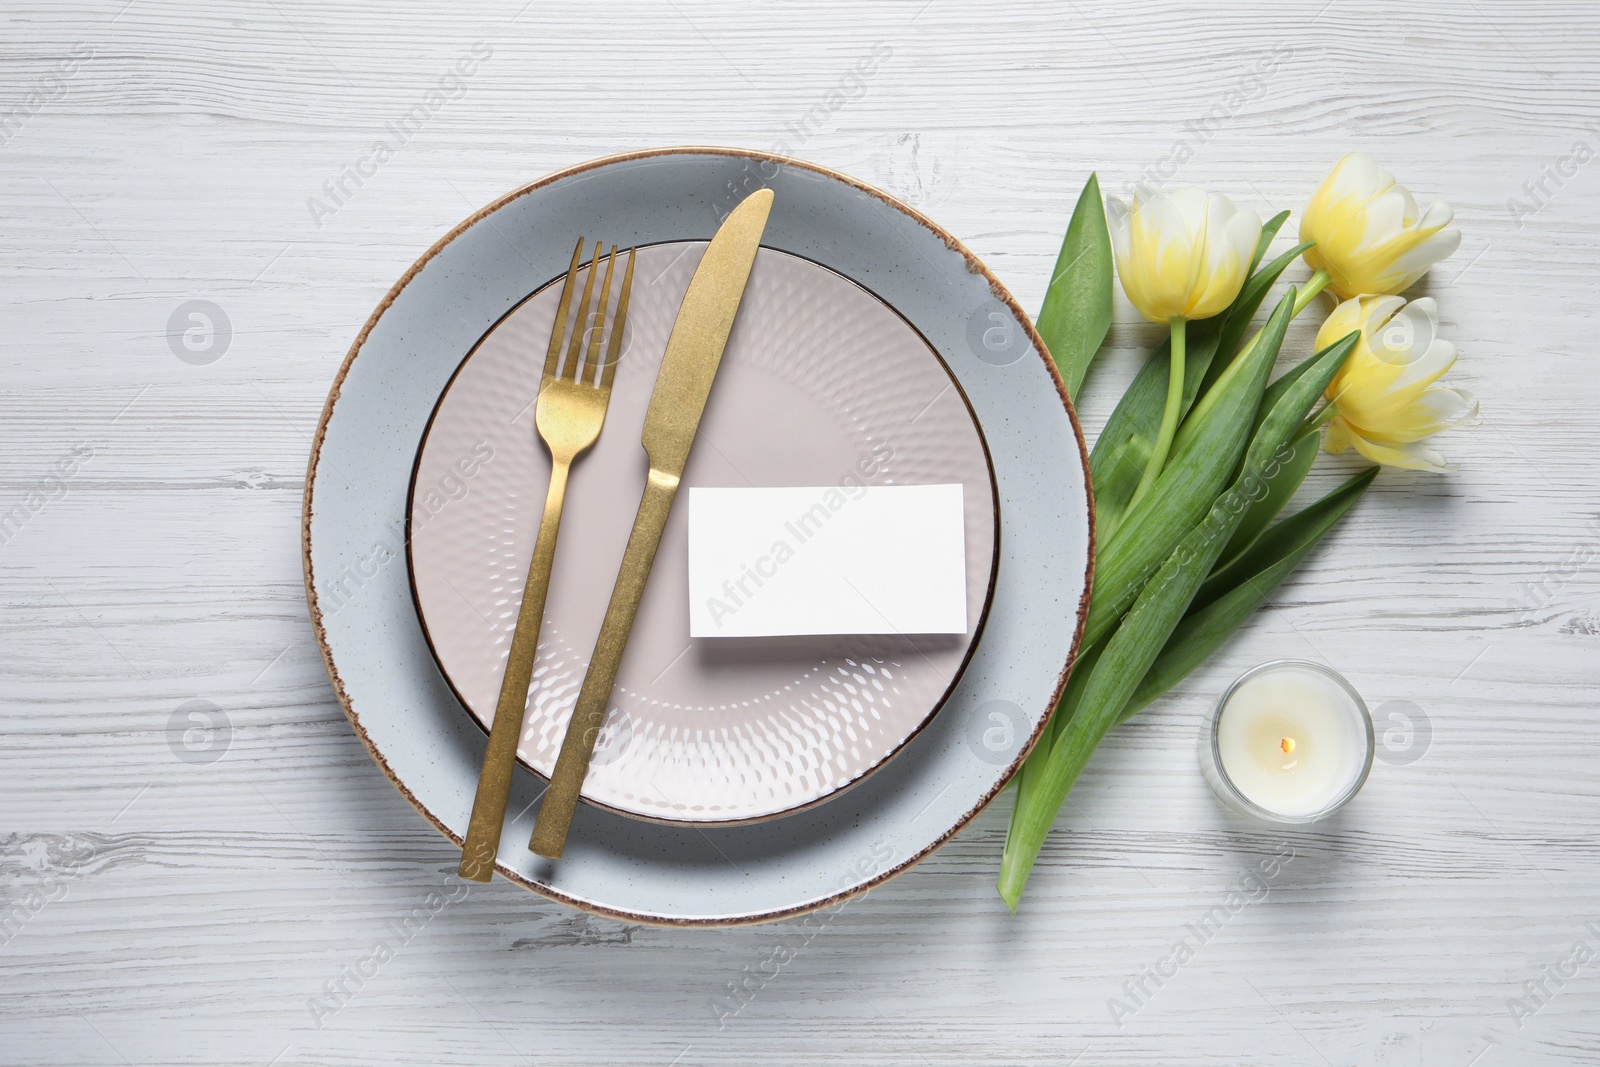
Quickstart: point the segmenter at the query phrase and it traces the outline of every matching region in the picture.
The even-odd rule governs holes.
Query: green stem
[[[1123,513],[1129,514],[1154,485],[1165,466],[1178,425],[1184,390],[1186,350],[1185,345],[1186,339],[1185,318],[1175,315],[1170,319],[1171,340],[1168,385],[1164,411],[1157,438],[1139,484]]]
[[[1311,302],[1322,291],[1331,283],[1331,276],[1325,271],[1318,269],[1306,282],[1303,291],[1298,287],[1291,287],[1296,296],[1290,311],[1290,320],[1296,318]],[[1200,398],[1192,409],[1176,442],[1179,447],[1183,446],[1188,435],[1190,423],[1197,423],[1210,411],[1213,395],[1209,392]],[[1259,329],[1230,361],[1230,366],[1244,363],[1263,334]],[[1132,503],[1123,512],[1124,517],[1132,511]]]
[[[1306,282],[1304,288],[1297,293],[1296,301],[1292,310],[1291,318],[1298,316],[1311,301],[1331,283],[1331,275],[1326,271],[1319,269]]]

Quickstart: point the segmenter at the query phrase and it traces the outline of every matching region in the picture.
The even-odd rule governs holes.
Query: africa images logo
[[[323,197],[312,196],[306,201],[312,222],[320,229],[326,218],[335,214],[352,199],[356,191],[416,135],[426,123],[450,101],[460,99],[467,91],[467,79],[477,72],[481,64],[493,56],[493,47],[479,40],[405,113],[385,124],[384,131],[390,137],[376,140],[366,153],[344,166],[336,177],[324,182],[322,188]]]

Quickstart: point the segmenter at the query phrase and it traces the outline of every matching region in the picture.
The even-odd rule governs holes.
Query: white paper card
[[[964,634],[967,630],[964,508],[962,484],[908,486],[753,488],[689,488],[689,561],[690,633],[693,638],[842,634]]]

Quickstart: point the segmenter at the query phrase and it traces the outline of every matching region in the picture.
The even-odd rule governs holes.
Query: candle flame
[[[1286,755],[1292,754],[1296,746],[1293,738],[1286,737],[1281,739],[1279,748]]]

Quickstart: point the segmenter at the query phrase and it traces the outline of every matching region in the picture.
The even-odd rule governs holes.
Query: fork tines
[[[610,321],[609,338],[603,363],[599,358],[600,346],[607,331],[606,318],[618,248],[614,244],[606,257],[606,267],[598,302],[591,305],[602,256],[601,244],[597,241],[564,360],[559,357],[567,336],[571,297],[582,258],[584,239],[580,236],[575,247],[560,297],[543,373],[546,378],[558,377],[578,383],[586,383],[605,389],[611,387],[622,346],[634,268],[635,250],[630,249],[614,316]]]

